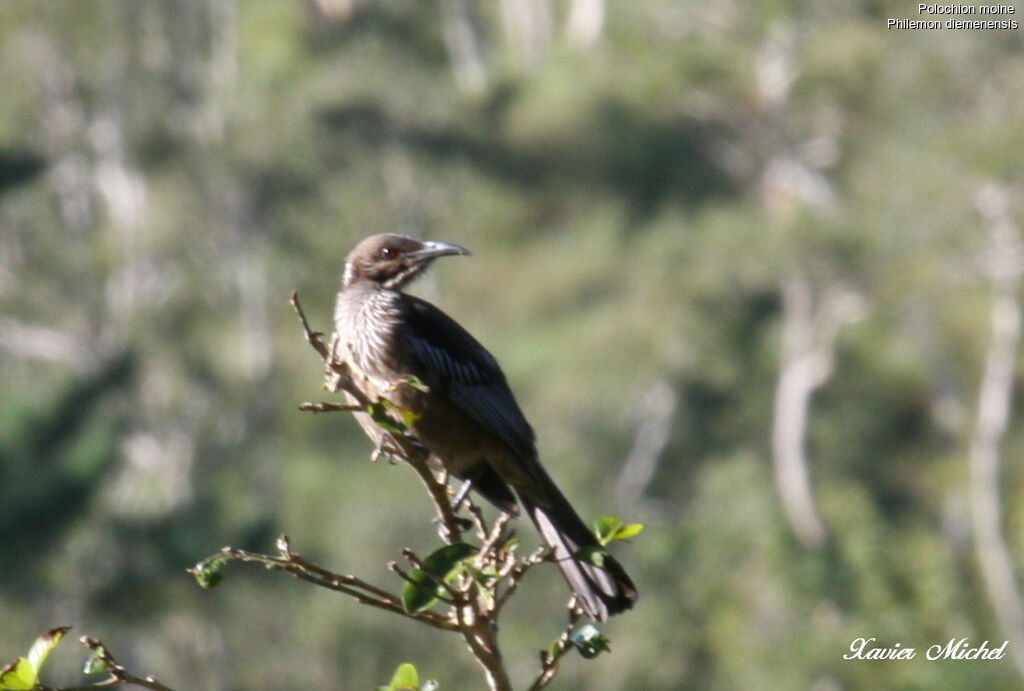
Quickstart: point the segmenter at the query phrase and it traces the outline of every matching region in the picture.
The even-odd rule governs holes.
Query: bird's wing
[[[408,327],[405,331],[407,344],[420,364],[419,371],[414,373],[430,388],[443,394],[461,411],[500,439],[520,458],[528,459],[536,457],[534,434],[518,405],[495,358],[470,334],[446,314],[428,302],[405,295],[403,317]]]

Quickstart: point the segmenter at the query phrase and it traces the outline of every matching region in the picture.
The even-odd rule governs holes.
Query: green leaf
[[[405,429],[411,428],[421,417],[421,415],[397,405],[387,399],[383,399],[382,402],[385,407],[398,413],[402,419],[402,423]]]
[[[394,420],[387,412],[390,403],[382,400],[370,404],[365,407],[366,411],[377,424],[387,431],[397,434],[402,434],[407,431],[408,426]]]
[[[60,642],[71,626],[62,626],[50,630],[35,640],[28,653],[27,657],[20,657],[13,662],[0,669],[0,690],[7,691],[22,691],[35,688],[39,682],[39,674],[49,655]]]
[[[400,406],[387,399],[383,398],[366,406],[365,409],[372,419],[389,432],[400,434],[404,433],[420,419],[421,415]],[[395,420],[387,411],[393,411],[399,415],[401,422]]]
[[[82,672],[87,675],[100,673],[108,671],[108,666],[103,657],[105,649],[101,646],[94,649],[91,656],[87,659]]]
[[[458,542],[437,549],[423,561],[423,568],[414,570],[409,576],[411,581],[406,583],[403,589],[403,608],[410,613],[418,612],[433,606],[439,597],[445,594],[446,590],[439,581],[450,582],[459,571],[462,561],[476,554],[477,548],[466,543]]]
[[[579,561],[588,563],[604,569],[606,557],[610,556],[608,552],[603,546],[597,545],[589,545],[581,548],[573,557]]]
[[[482,586],[485,586],[490,579],[490,577],[482,570],[463,565],[463,571],[468,574],[475,581]]]
[[[644,530],[645,526],[639,523],[625,524],[619,517],[610,515],[603,515],[594,521],[594,533],[597,540],[601,545],[607,545],[611,542],[617,540],[627,540],[633,538]]]
[[[214,587],[224,580],[221,572],[227,561],[225,558],[218,556],[198,562],[194,567],[188,570],[194,577],[200,587],[207,589]]]
[[[402,663],[396,670],[391,681],[391,688],[397,691],[401,689],[417,689],[419,685],[419,677],[418,672],[415,666],[409,663]]]
[[[623,525],[622,520],[616,516],[608,515],[603,515],[596,519],[594,523],[594,533],[598,541],[602,545],[606,545],[613,539],[616,533]]]
[[[24,691],[33,689],[37,685],[38,677],[36,672],[27,658],[22,657],[0,669],[0,691]]]
[[[602,634],[596,627],[591,624],[584,624],[571,635],[570,640],[584,658],[589,659],[595,658],[603,652],[610,652],[610,640]]]
[[[424,393],[430,393],[430,388],[417,377],[411,374],[407,374],[402,377],[404,382],[415,389]]]
[[[645,530],[645,525],[637,523],[632,523],[619,528],[614,534],[611,539],[614,540],[628,540],[638,535]]]
[[[35,640],[29,651],[27,659],[37,676],[50,653],[58,646],[64,636],[71,628],[71,626],[63,626],[52,629]]]
[[[384,687],[378,687],[378,691],[401,691],[406,690],[419,691],[419,675],[415,666],[410,663],[403,663],[396,669],[388,686]]]
[[[488,563],[483,566],[477,573],[484,578],[497,578],[499,574],[499,568],[493,564]]]

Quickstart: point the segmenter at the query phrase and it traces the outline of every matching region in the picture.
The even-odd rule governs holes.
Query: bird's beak
[[[408,257],[418,260],[432,259],[437,257],[453,255],[460,255],[467,256],[471,254],[466,248],[454,244],[436,241],[424,241],[422,249],[407,254]]]

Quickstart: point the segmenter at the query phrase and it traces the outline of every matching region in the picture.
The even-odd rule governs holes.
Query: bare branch
[[[269,568],[283,571],[296,578],[348,595],[360,603],[420,621],[438,629],[452,631],[455,627],[450,619],[429,611],[414,613],[406,612],[399,598],[383,589],[366,582],[352,575],[335,573],[305,560],[299,555],[288,550],[277,556],[262,554],[231,547],[224,547],[221,552],[205,561],[217,560],[259,563]],[[198,568],[188,570],[194,574],[200,569]]]
[[[319,332],[312,331],[305,314],[301,306],[297,292],[293,291],[290,297],[290,303],[295,310],[299,318],[305,334],[307,342],[318,352],[325,361],[331,360],[331,352],[323,342],[322,338],[323,334]]]
[[[350,405],[346,405],[329,402],[303,402],[298,405],[299,410],[317,413],[334,412],[358,412],[363,410],[362,406]]]

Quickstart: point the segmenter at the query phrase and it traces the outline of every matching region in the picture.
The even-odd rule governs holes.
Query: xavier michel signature
[[[925,657],[929,660],[998,660],[1005,656],[1008,641],[1003,641],[999,647],[992,647],[987,639],[979,646],[972,646],[967,637],[958,639],[951,639],[945,644],[930,645],[925,652]],[[905,647],[898,642],[889,647],[874,645],[876,638],[857,638],[850,644],[850,652],[842,656],[847,660],[908,660],[917,658],[917,649],[910,647]]]

